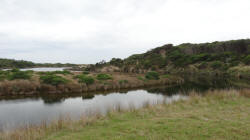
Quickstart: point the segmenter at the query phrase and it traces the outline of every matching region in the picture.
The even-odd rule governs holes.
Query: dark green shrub
[[[88,85],[89,85],[93,84],[95,80],[94,79],[93,77],[84,75],[79,75],[75,77],[77,78],[79,83],[84,83]]]
[[[153,80],[158,80],[159,78],[159,74],[157,72],[153,71],[149,72],[147,72],[145,76],[146,79]]]
[[[107,80],[112,79],[112,76],[108,74],[98,74],[96,78],[99,80]]]
[[[61,74],[65,75],[72,74],[71,72],[67,70],[62,70],[64,71],[58,71],[44,72],[38,72],[39,75],[50,75],[57,74]]]
[[[211,67],[214,69],[218,69],[222,67],[223,65],[223,63],[219,61],[215,61],[211,63]]]
[[[52,85],[56,86],[62,84],[64,84],[68,82],[68,80],[60,76],[55,75],[51,74],[47,74],[49,75],[44,75],[40,77],[40,79],[43,83]]]
[[[32,75],[31,74],[29,71],[21,71],[18,69],[14,69],[10,71],[12,72],[8,74],[7,77],[8,80],[23,79],[30,79]]]
[[[16,68],[9,71],[13,72],[19,72],[21,70]]]
[[[66,75],[71,74],[71,72],[67,70],[62,70],[64,71],[54,71],[49,73],[56,74],[61,74]]]

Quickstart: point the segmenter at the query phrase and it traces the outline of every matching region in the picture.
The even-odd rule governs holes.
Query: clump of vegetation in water
[[[68,82],[68,80],[60,76],[52,74],[47,74],[49,75],[44,75],[40,77],[40,79],[42,82],[43,83],[52,85],[57,86],[61,84],[64,84]]]
[[[149,71],[151,72],[147,72],[145,76],[146,79],[151,80],[158,80],[159,78],[159,74],[158,73],[154,71]]]
[[[95,81],[93,77],[84,75],[83,73],[82,75],[78,75],[74,78],[77,78],[79,83],[84,83],[88,85],[90,85],[94,83]]]
[[[95,77],[99,80],[108,80],[112,79],[112,76],[108,74],[99,74]]]
[[[4,76],[2,74],[2,77],[6,77],[5,78],[9,80],[24,79],[26,80],[31,78],[33,71],[21,71],[18,69],[14,69],[10,71],[3,73],[6,75]]]

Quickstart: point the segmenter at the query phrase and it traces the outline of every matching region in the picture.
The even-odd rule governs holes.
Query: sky
[[[112,57],[121,58],[125,58],[133,54],[142,53],[156,47],[171,43],[177,45],[183,43],[198,43],[250,38],[250,0],[0,0],[0,58],[8,58],[22,60],[27,60],[42,63],[48,62],[53,63],[69,63],[86,64],[95,63],[104,60],[109,61]]]

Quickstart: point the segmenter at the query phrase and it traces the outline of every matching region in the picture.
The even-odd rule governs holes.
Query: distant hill
[[[142,73],[149,70],[166,70],[170,67],[181,68],[185,68],[192,65],[196,68],[200,69],[204,68],[221,69],[227,69],[231,67],[239,65],[239,64],[248,65],[250,64],[250,39],[242,39],[240,40],[235,40],[219,42],[208,43],[194,44],[189,43],[181,44],[176,46],[169,44],[159,47],[153,49],[145,53],[141,54],[136,54],[129,57],[125,59],[114,58],[109,62],[103,63],[105,62],[98,63],[91,68],[94,70],[102,69],[103,67],[116,66],[115,70],[119,69],[120,71],[125,72],[129,72]]]
[[[34,63],[30,61],[18,60],[10,59],[6,59],[0,58],[0,69],[7,68],[24,68],[39,67],[71,67],[76,66],[76,64],[72,64],[66,63],[68,64],[56,63],[55,64],[49,63]]]
[[[7,59],[0,59],[0,68],[19,68],[34,67],[35,65],[35,63],[28,61],[19,60]]]

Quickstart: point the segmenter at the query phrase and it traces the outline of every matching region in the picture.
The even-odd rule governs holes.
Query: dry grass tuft
[[[245,97],[250,98],[250,90],[248,89],[241,89],[239,92],[240,95]]]

